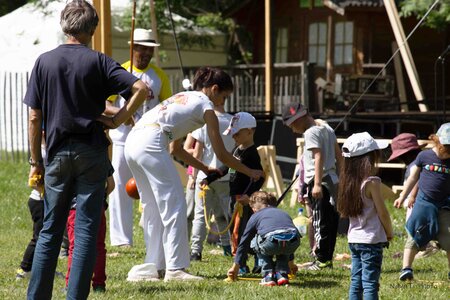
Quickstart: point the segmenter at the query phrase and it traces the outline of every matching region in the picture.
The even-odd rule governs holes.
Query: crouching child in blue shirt
[[[262,273],[264,276],[260,284],[268,286],[285,285],[289,283],[288,274],[290,270],[289,265],[289,261],[293,259],[293,255],[300,244],[300,235],[293,223],[292,219],[287,213],[280,209],[276,208],[277,202],[275,197],[267,192],[257,191],[252,194],[249,201],[249,205],[254,213],[250,218],[247,224],[236,253],[233,266],[229,269],[227,274],[229,278],[236,280],[240,266],[246,253],[251,249],[256,253],[262,266]],[[273,259],[275,255],[276,260]]]

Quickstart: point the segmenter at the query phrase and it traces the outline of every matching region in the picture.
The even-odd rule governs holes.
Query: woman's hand
[[[258,181],[261,177],[265,177],[264,171],[262,170],[254,169],[250,169],[250,174],[247,175],[252,178],[254,181]]]

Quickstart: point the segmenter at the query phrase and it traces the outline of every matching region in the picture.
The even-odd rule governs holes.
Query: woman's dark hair
[[[361,183],[370,176],[373,172],[375,165],[378,161],[380,156],[380,150],[375,150],[364,155],[348,158],[344,158],[344,162],[340,172],[338,193],[337,208],[342,217],[355,217],[361,214],[363,209],[363,203],[361,197]]]
[[[218,86],[220,92],[225,91],[232,91],[234,88],[231,78],[226,72],[220,69],[216,68],[206,67],[202,67],[197,70],[194,76],[193,83],[193,90],[199,91],[205,88],[211,87],[214,85]]]
[[[60,24],[63,32],[68,35],[73,36],[84,33],[88,34],[92,34],[95,30],[99,22],[99,18],[95,9],[92,5],[84,0],[75,0],[68,3],[62,11],[60,18]]]

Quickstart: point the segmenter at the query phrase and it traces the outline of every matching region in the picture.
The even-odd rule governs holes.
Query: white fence
[[[26,91],[29,74],[28,72],[16,73],[0,71],[0,155],[0,159],[8,159],[19,160],[28,157],[28,139],[27,135],[28,117],[28,109],[22,102]]]
[[[29,154],[28,136],[28,108],[23,103],[29,77],[29,72],[16,72],[4,71],[0,69],[0,159],[13,160],[22,160],[27,159]],[[225,109],[230,112],[247,111],[253,113],[265,113],[265,84],[264,65],[241,65],[225,69],[231,75],[235,88],[225,104]],[[309,95],[307,91],[309,82],[307,76],[307,67],[304,61],[300,63],[274,64],[274,114],[280,114],[283,105],[292,101],[298,101],[307,102]],[[180,71],[167,69],[174,94],[182,90],[181,83],[183,79]],[[198,68],[185,69],[186,76],[192,79],[194,71]]]

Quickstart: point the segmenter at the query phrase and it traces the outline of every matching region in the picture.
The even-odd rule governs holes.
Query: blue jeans
[[[379,281],[381,270],[383,254],[383,248],[382,244],[363,244],[349,243],[349,247],[352,255],[352,262],[351,279],[349,293],[349,299],[351,300],[364,298],[365,300],[378,299]]]
[[[251,247],[257,256],[261,265],[261,270],[262,274],[266,274],[270,272],[274,272],[289,273],[289,258],[296,250],[300,244],[300,236],[296,230],[291,239],[283,240],[277,239],[277,235],[268,234],[263,237],[259,235],[255,236],[251,243]],[[274,255],[276,259],[275,263],[273,259]]]
[[[96,240],[102,211],[106,180],[110,166],[106,147],[93,147],[75,140],[69,139],[48,162],[45,169],[44,223],[36,246],[28,290],[27,299],[51,299],[55,272],[60,248],[72,200],[76,197],[76,203],[77,215],[75,223],[75,238],[76,242],[74,246],[72,266],[68,286],[67,299],[86,299],[89,294],[92,275],[96,257]]]

